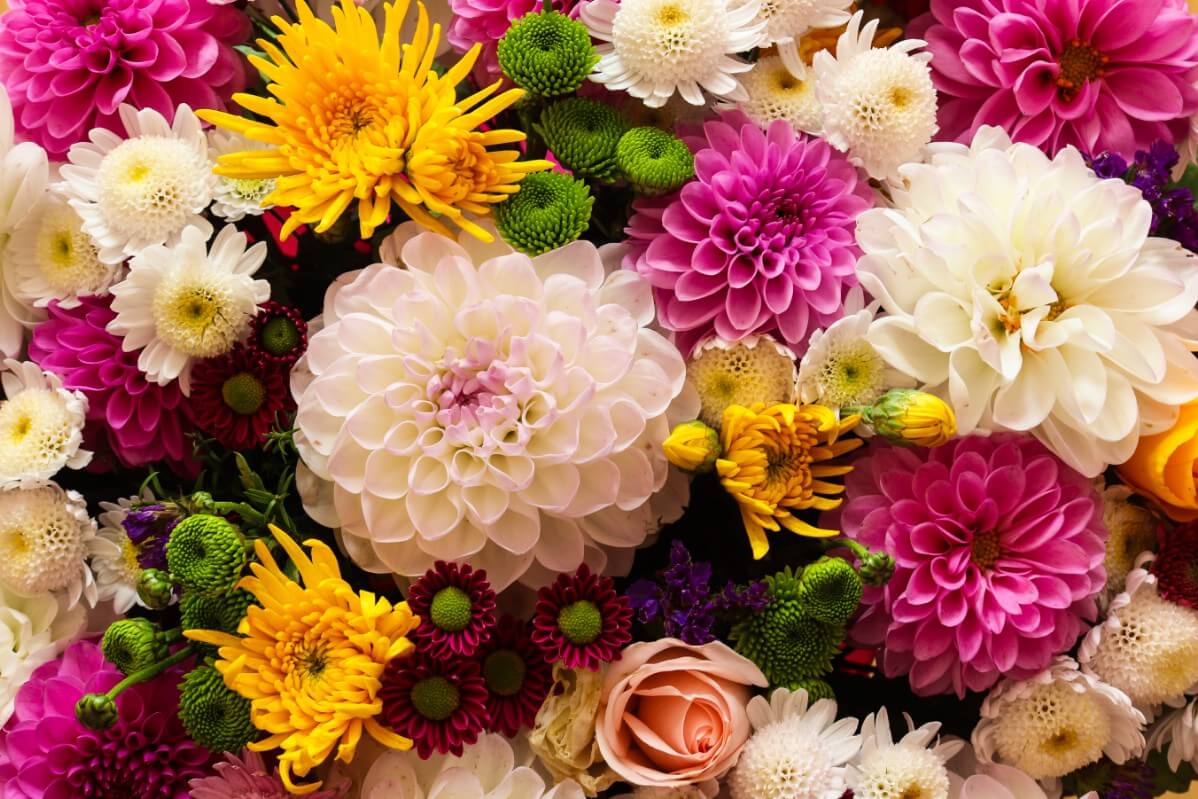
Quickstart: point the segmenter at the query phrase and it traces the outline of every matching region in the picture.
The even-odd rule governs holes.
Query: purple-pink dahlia
[[[43,368],[60,376],[66,387],[83,392],[89,400],[88,419],[101,422],[107,432],[108,442],[115,456],[126,466],[138,466],[165,459],[173,464],[186,466],[191,457],[191,446],[186,436],[193,428],[191,406],[175,381],[164,387],[149,381],[137,367],[138,352],[123,352],[121,338],[107,331],[105,326],[116,316],[110,307],[111,297],[86,296],[73,308],[63,308],[53,301],[48,308],[48,318],[34,329],[29,348],[29,358]]]
[[[295,795],[286,789],[274,769],[268,769],[262,756],[247,749],[240,758],[231,754],[225,754],[225,760],[216,764],[213,769],[214,774],[190,781],[191,799],[290,799]],[[323,789],[306,795],[307,799],[337,799],[344,796],[349,786],[345,780],[331,784],[326,781]]]
[[[824,141],[799,135],[785,120],[775,120],[765,132],[738,112],[704,124],[701,135],[687,140],[695,154],[695,177],[673,196],[637,201],[627,231],[631,247],[623,265],[641,273],[652,284],[662,325],[678,334],[678,345],[685,353],[712,331],[731,342],[755,333],[773,333],[792,345],[802,345],[810,332],[841,317],[844,291],[857,284],[854,266],[860,253],[855,242],[856,217],[874,204],[872,190],[847,159]]]
[[[204,775],[212,756],[188,737],[178,717],[178,670],[122,691],[116,699],[118,718],[114,725],[102,731],[86,728],[75,717],[75,704],[86,693],[106,692],[124,678],[117,668],[104,660],[98,644],[82,640],[71,645],[62,656],[39,667],[17,693],[15,711],[0,734],[0,798],[15,799],[189,799],[188,781]]]
[[[177,105],[186,103],[193,108],[222,108],[231,95],[247,86],[247,65],[233,46],[246,42],[252,29],[248,17],[233,6],[183,0],[11,0],[8,11],[0,18],[0,75],[12,101],[17,132],[42,145],[52,156],[61,157],[73,143],[83,140],[94,126],[123,132],[116,112],[121,103],[157,110],[170,121]]]
[[[846,478],[846,503],[839,512],[842,532],[874,551],[886,551],[895,561],[894,575],[883,588],[867,588],[864,600],[868,607],[851,632],[856,643],[882,647],[881,662],[887,676],[908,675],[913,690],[920,695],[987,690],[1003,676],[1024,680],[1048,666],[1054,656],[1069,649],[1096,615],[1096,595],[1104,585],[1105,532],[1101,500],[1087,479],[1069,468],[1032,437],[1009,434],[964,437],[936,449],[905,449],[877,443]]]
[[[939,117],[941,135],[969,143],[979,126],[994,125],[1004,128],[1014,140],[1028,142],[1052,154],[1071,144],[1086,152],[1114,151],[1129,159],[1159,139],[1174,143],[1186,140],[1190,118],[1198,109],[1198,19],[1187,10],[1185,0],[933,0],[930,13],[913,23],[911,34],[928,40],[934,81],[942,96]]]

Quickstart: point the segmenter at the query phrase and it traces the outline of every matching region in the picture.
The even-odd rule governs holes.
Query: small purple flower
[[[130,540],[138,550],[139,565],[144,569],[166,569],[165,546],[171,532],[179,520],[179,515],[168,510],[161,504],[142,505],[130,511],[121,523]]]
[[[1138,151],[1132,164],[1116,154],[1103,153],[1091,159],[1091,165],[1098,177],[1124,179],[1139,190],[1152,208],[1153,216],[1150,234],[1177,241],[1188,250],[1198,251],[1198,210],[1191,190],[1174,184],[1171,173],[1181,157],[1175,147],[1164,141],[1157,141],[1147,150]]]

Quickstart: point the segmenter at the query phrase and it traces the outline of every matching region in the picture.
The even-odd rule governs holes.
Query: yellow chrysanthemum
[[[336,751],[336,759],[350,763],[364,731],[389,748],[408,749],[412,742],[386,729],[374,719],[383,707],[378,694],[386,664],[414,648],[405,635],[419,623],[405,602],[395,605],[368,592],[357,593],[341,576],[336,557],[326,544],[310,540],[311,558],[285,533],[272,525],[270,530],[299,571],[302,585],[285,576],[262,539],[254,542],[259,563],[250,565],[254,576],[243,578],[238,585],[252,594],[262,607],[250,606],[235,635],[209,630],[185,630],[187,638],[218,646],[220,658],[215,664],[228,687],[251,701],[252,723],[270,736],[248,746],[256,752],[280,748],[279,773],[287,789],[300,795],[318,789],[320,782],[296,785],[292,777],[302,778]]]
[[[277,179],[275,188],[262,203],[294,208],[282,231],[284,238],[304,223],[324,233],[356,199],[362,237],[368,237],[388,216],[393,200],[413,219],[438,232],[450,232],[435,213],[488,242],[493,236],[463,215],[467,212],[481,215],[516,191],[525,174],[552,166],[545,160],[518,162],[519,151],[488,148],[523,141],[524,133],[503,129],[480,131],[476,128],[521,98],[524,92],[514,89],[496,95],[499,82],[459,102],[454,88],[468,74],[479,53],[478,45],[440,77],[431,69],[440,36],[440,25],[430,25],[424,4],[418,3],[418,23],[411,43],[400,44],[400,32],[409,0],[386,4],[382,39],[369,12],[349,0],[332,9],[333,26],[315,17],[303,0],[298,0],[296,24],[275,16],[281,34],[276,43],[258,40],[268,57],[250,57],[269,82],[269,98],[243,93],[234,96],[243,108],[270,121],[262,122],[212,110],[199,112],[203,119],[270,146],[221,156],[215,172],[230,179]]]
[[[763,557],[770,547],[764,530],[777,531],[783,528],[803,536],[826,537],[837,535],[836,531],[816,528],[793,515],[793,511],[809,509],[828,510],[839,507],[844,487],[826,480],[847,474],[853,467],[826,463],[859,447],[862,442],[858,439],[837,440],[840,435],[856,426],[861,420],[855,415],[839,420],[834,412],[824,406],[757,403],[749,407],[732,405],[725,410],[721,430],[722,457],[715,464],[724,488],[738,501],[755,560]]]

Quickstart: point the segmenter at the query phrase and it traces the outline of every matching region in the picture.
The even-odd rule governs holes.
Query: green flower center
[[[297,347],[300,341],[299,333],[293,321],[285,316],[281,316],[270,319],[263,327],[260,334],[261,345],[266,352],[275,356],[283,356]]]
[[[437,628],[449,632],[460,632],[468,626],[472,617],[472,604],[468,595],[461,589],[455,586],[448,586],[439,590],[434,596],[431,603],[430,612],[431,621]]]
[[[483,673],[488,689],[493,693],[500,696],[513,696],[521,690],[526,672],[526,666],[522,657],[515,651],[508,649],[499,649],[487,656],[483,663]]]
[[[246,372],[242,372],[226,380],[222,386],[221,392],[224,403],[236,413],[243,415],[250,415],[258,411],[265,399],[265,389],[261,381],[253,375]]]
[[[442,676],[433,676],[417,682],[411,689],[410,700],[415,710],[427,719],[434,721],[442,721],[450,717],[460,704],[460,695],[458,689]]]
[[[588,600],[580,600],[562,608],[558,616],[558,627],[566,638],[572,643],[578,645],[585,645],[593,642],[598,638],[602,630],[602,614],[596,605]]]

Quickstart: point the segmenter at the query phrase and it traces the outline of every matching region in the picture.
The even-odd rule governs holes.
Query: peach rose
[[[597,722],[596,740],[607,764],[628,783],[641,786],[676,787],[719,778],[734,766],[751,730],[746,708],[752,693],[750,686],[766,687],[769,683],[758,667],[722,643],[713,642],[700,646],[689,645],[677,639],[665,639],[654,642],[632,644],[623,650],[621,659],[611,664],[606,676]]]
[[[1156,501],[1164,512],[1174,521],[1189,521],[1198,518],[1198,411],[1198,400],[1180,406],[1178,420],[1169,430],[1141,438],[1133,455],[1128,461],[1117,467],[1118,473],[1130,487]]]

